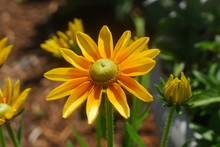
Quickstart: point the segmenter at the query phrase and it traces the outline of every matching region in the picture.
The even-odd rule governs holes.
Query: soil
[[[96,146],[96,141],[95,128],[94,124],[88,125],[85,115],[85,105],[76,110],[69,118],[65,119],[61,117],[63,106],[66,99],[62,99],[53,101],[46,101],[45,99],[48,93],[61,83],[48,80],[43,77],[43,73],[55,67],[67,66],[67,64],[61,59],[54,58],[51,54],[45,51],[40,48],[40,43],[42,43],[58,30],[66,29],[67,23],[75,17],[82,18],[84,23],[85,30],[90,33],[93,38],[96,38],[99,30],[103,24],[110,24],[112,32],[116,32],[116,35],[121,34],[124,30],[132,28],[130,24],[115,22],[112,9],[107,6],[105,7],[94,6],[91,8],[85,5],[85,9],[70,11],[72,9],[66,9],[66,1],[62,0],[30,0],[27,2],[20,3],[15,0],[0,0],[0,39],[7,36],[10,44],[14,44],[13,50],[0,72],[0,86],[2,87],[7,77],[11,77],[13,81],[20,78],[22,86],[22,89],[29,88],[33,88],[25,104],[25,112],[11,123],[14,130],[18,128],[20,117],[22,117],[24,121],[24,132],[22,140],[22,145],[25,147],[62,147],[66,145],[67,140],[71,140],[76,147],[80,146],[77,141],[72,132],[73,127],[86,142],[89,147]],[[159,146],[156,127],[151,113],[144,121],[139,132],[144,143],[149,147],[155,147]],[[115,147],[120,146],[123,139],[124,125],[123,119],[115,119]],[[106,139],[102,139],[102,147],[106,146]],[[8,142],[9,146],[11,146],[10,140]],[[109,11],[104,11],[108,8]]]

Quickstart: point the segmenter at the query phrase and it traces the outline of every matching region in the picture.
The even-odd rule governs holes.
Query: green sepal
[[[25,110],[25,108],[23,108],[15,115],[14,115],[12,119],[22,114]]]
[[[52,56],[56,58],[63,58],[61,54],[53,53]]]
[[[181,106],[179,105],[175,105],[175,109],[177,113],[178,115],[179,113],[179,115],[183,113],[181,109]]]
[[[163,95],[163,91],[162,90],[158,84],[154,84],[155,88],[156,88],[160,95]]]
[[[71,44],[71,45],[70,49],[76,53],[78,55],[82,55],[82,54],[81,50],[77,44]]]

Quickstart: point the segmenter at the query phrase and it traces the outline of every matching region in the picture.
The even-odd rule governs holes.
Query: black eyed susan
[[[84,32],[82,21],[81,19],[74,18],[73,21],[68,23],[68,30],[64,33],[60,31],[57,31],[57,35],[53,35],[51,39],[46,40],[45,43],[41,44],[41,48],[56,55],[59,54],[59,48],[72,48],[75,44],[76,46],[76,32],[81,31],[79,32]]]
[[[18,79],[14,85],[13,87],[12,84],[12,83],[10,78],[8,78],[4,87],[2,91],[0,88],[0,125],[2,125],[7,121],[11,119],[16,115],[19,113],[22,108],[25,101],[31,89],[29,88],[26,89],[22,92],[20,92],[20,83]]]
[[[99,108],[102,98],[103,91],[106,91],[107,98],[116,109],[124,118],[128,118],[130,115],[130,111],[123,88],[125,89],[143,101],[148,102],[153,101],[153,96],[148,92],[146,88],[141,85],[135,80],[132,77],[146,74],[152,70],[157,62],[152,59],[157,56],[160,51],[157,49],[146,49],[149,38],[147,37],[143,37],[131,43],[131,35],[130,31],[125,31],[117,42],[115,46],[113,46],[113,40],[111,32],[107,26],[103,26],[99,34],[98,41],[98,45],[86,34],[81,32],[77,33],[76,38],[78,44],[82,52],[83,56],[78,55],[69,49],[61,48],[60,52],[66,61],[70,63],[73,67],[67,68],[60,68],[52,69],[43,75],[50,80],[61,81],[65,82],[49,93],[46,99],[49,100],[55,100],[70,95],[67,100],[63,110],[63,117],[66,118],[87,99],[86,111],[88,119],[88,123],[92,123],[96,118],[98,114]]]

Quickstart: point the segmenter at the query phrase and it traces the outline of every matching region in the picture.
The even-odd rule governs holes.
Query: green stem
[[[105,93],[104,95],[105,99],[106,115],[106,119],[107,135],[107,139],[108,147],[113,147],[114,141],[114,129],[113,116],[113,112],[112,105],[109,101]]]
[[[5,139],[4,136],[2,128],[2,126],[0,126],[0,139],[1,145],[2,147],[6,147]]]
[[[6,124],[5,122],[5,126],[11,139],[13,143],[14,147],[20,147],[20,146],[17,139],[14,134],[12,129],[10,125],[10,122],[7,122]]]
[[[101,124],[102,126],[101,122],[101,118],[100,114],[99,114],[96,120],[96,128],[97,142],[97,147],[101,147],[102,131],[102,127]]]
[[[169,115],[166,123],[164,132],[162,138],[161,144],[160,147],[166,147],[167,142],[169,134],[170,127],[171,125],[175,110],[175,106],[172,106],[169,111]]]

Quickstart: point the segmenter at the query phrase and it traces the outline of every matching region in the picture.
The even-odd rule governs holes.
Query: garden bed
[[[72,127],[76,130],[86,142],[91,147],[96,145],[96,137],[94,124],[88,125],[84,106],[82,106],[77,110],[67,119],[61,119],[62,111],[65,99],[62,99],[54,101],[46,101],[45,99],[48,93],[60,83],[47,80],[42,76],[45,72],[55,67],[66,66],[63,60],[55,58],[49,53],[40,48],[40,43],[43,43],[48,38],[51,33],[55,33],[56,30],[61,30],[67,26],[67,22],[73,20],[74,14],[60,20],[59,19],[57,12],[61,6],[65,5],[64,1],[57,0],[31,1],[23,3],[19,3],[14,0],[0,0],[0,38],[8,37],[10,44],[14,44],[12,52],[1,70],[0,77],[1,81],[0,86],[2,86],[7,77],[11,77],[13,81],[20,78],[22,86],[22,89],[30,87],[32,90],[25,104],[25,111],[21,117],[24,118],[24,123],[25,127],[22,142],[23,146],[44,147],[64,146],[68,140],[71,140],[75,146],[79,146],[72,132]],[[139,133],[144,143],[149,147],[156,147],[160,144],[158,143],[157,130],[154,121],[154,117],[151,113],[143,122]],[[94,32],[100,29],[100,26],[106,24],[114,27],[111,29],[117,34],[131,28],[128,24],[126,29],[126,25],[116,24],[103,17],[93,15],[94,19],[99,20],[96,27],[95,22],[91,22],[91,26],[94,26],[94,31],[89,27],[88,34],[90,30],[93,36],[97,36],[98,32]],[[124,129],[123,119],[121,117],[117,117],[115,123],[115,134],[116,146],[120,146],[122,144]],[[90,22],[89,17],[86,17],[85,12],[81,12],[86,22]],[[16,119],[13,123],[13,128],[17,128],[19,123]],[[117,31],[120,27],[124,27],[124,30]],[[103,147],[106,143],[106,140],[103,140]],[[81,17],[79,13],[74,17]],[[85,24],[85,26],[90,26],[90,24]],[[98,14],[95,11],[94,14]],[[107,14],[111,16],[112,14]]]

